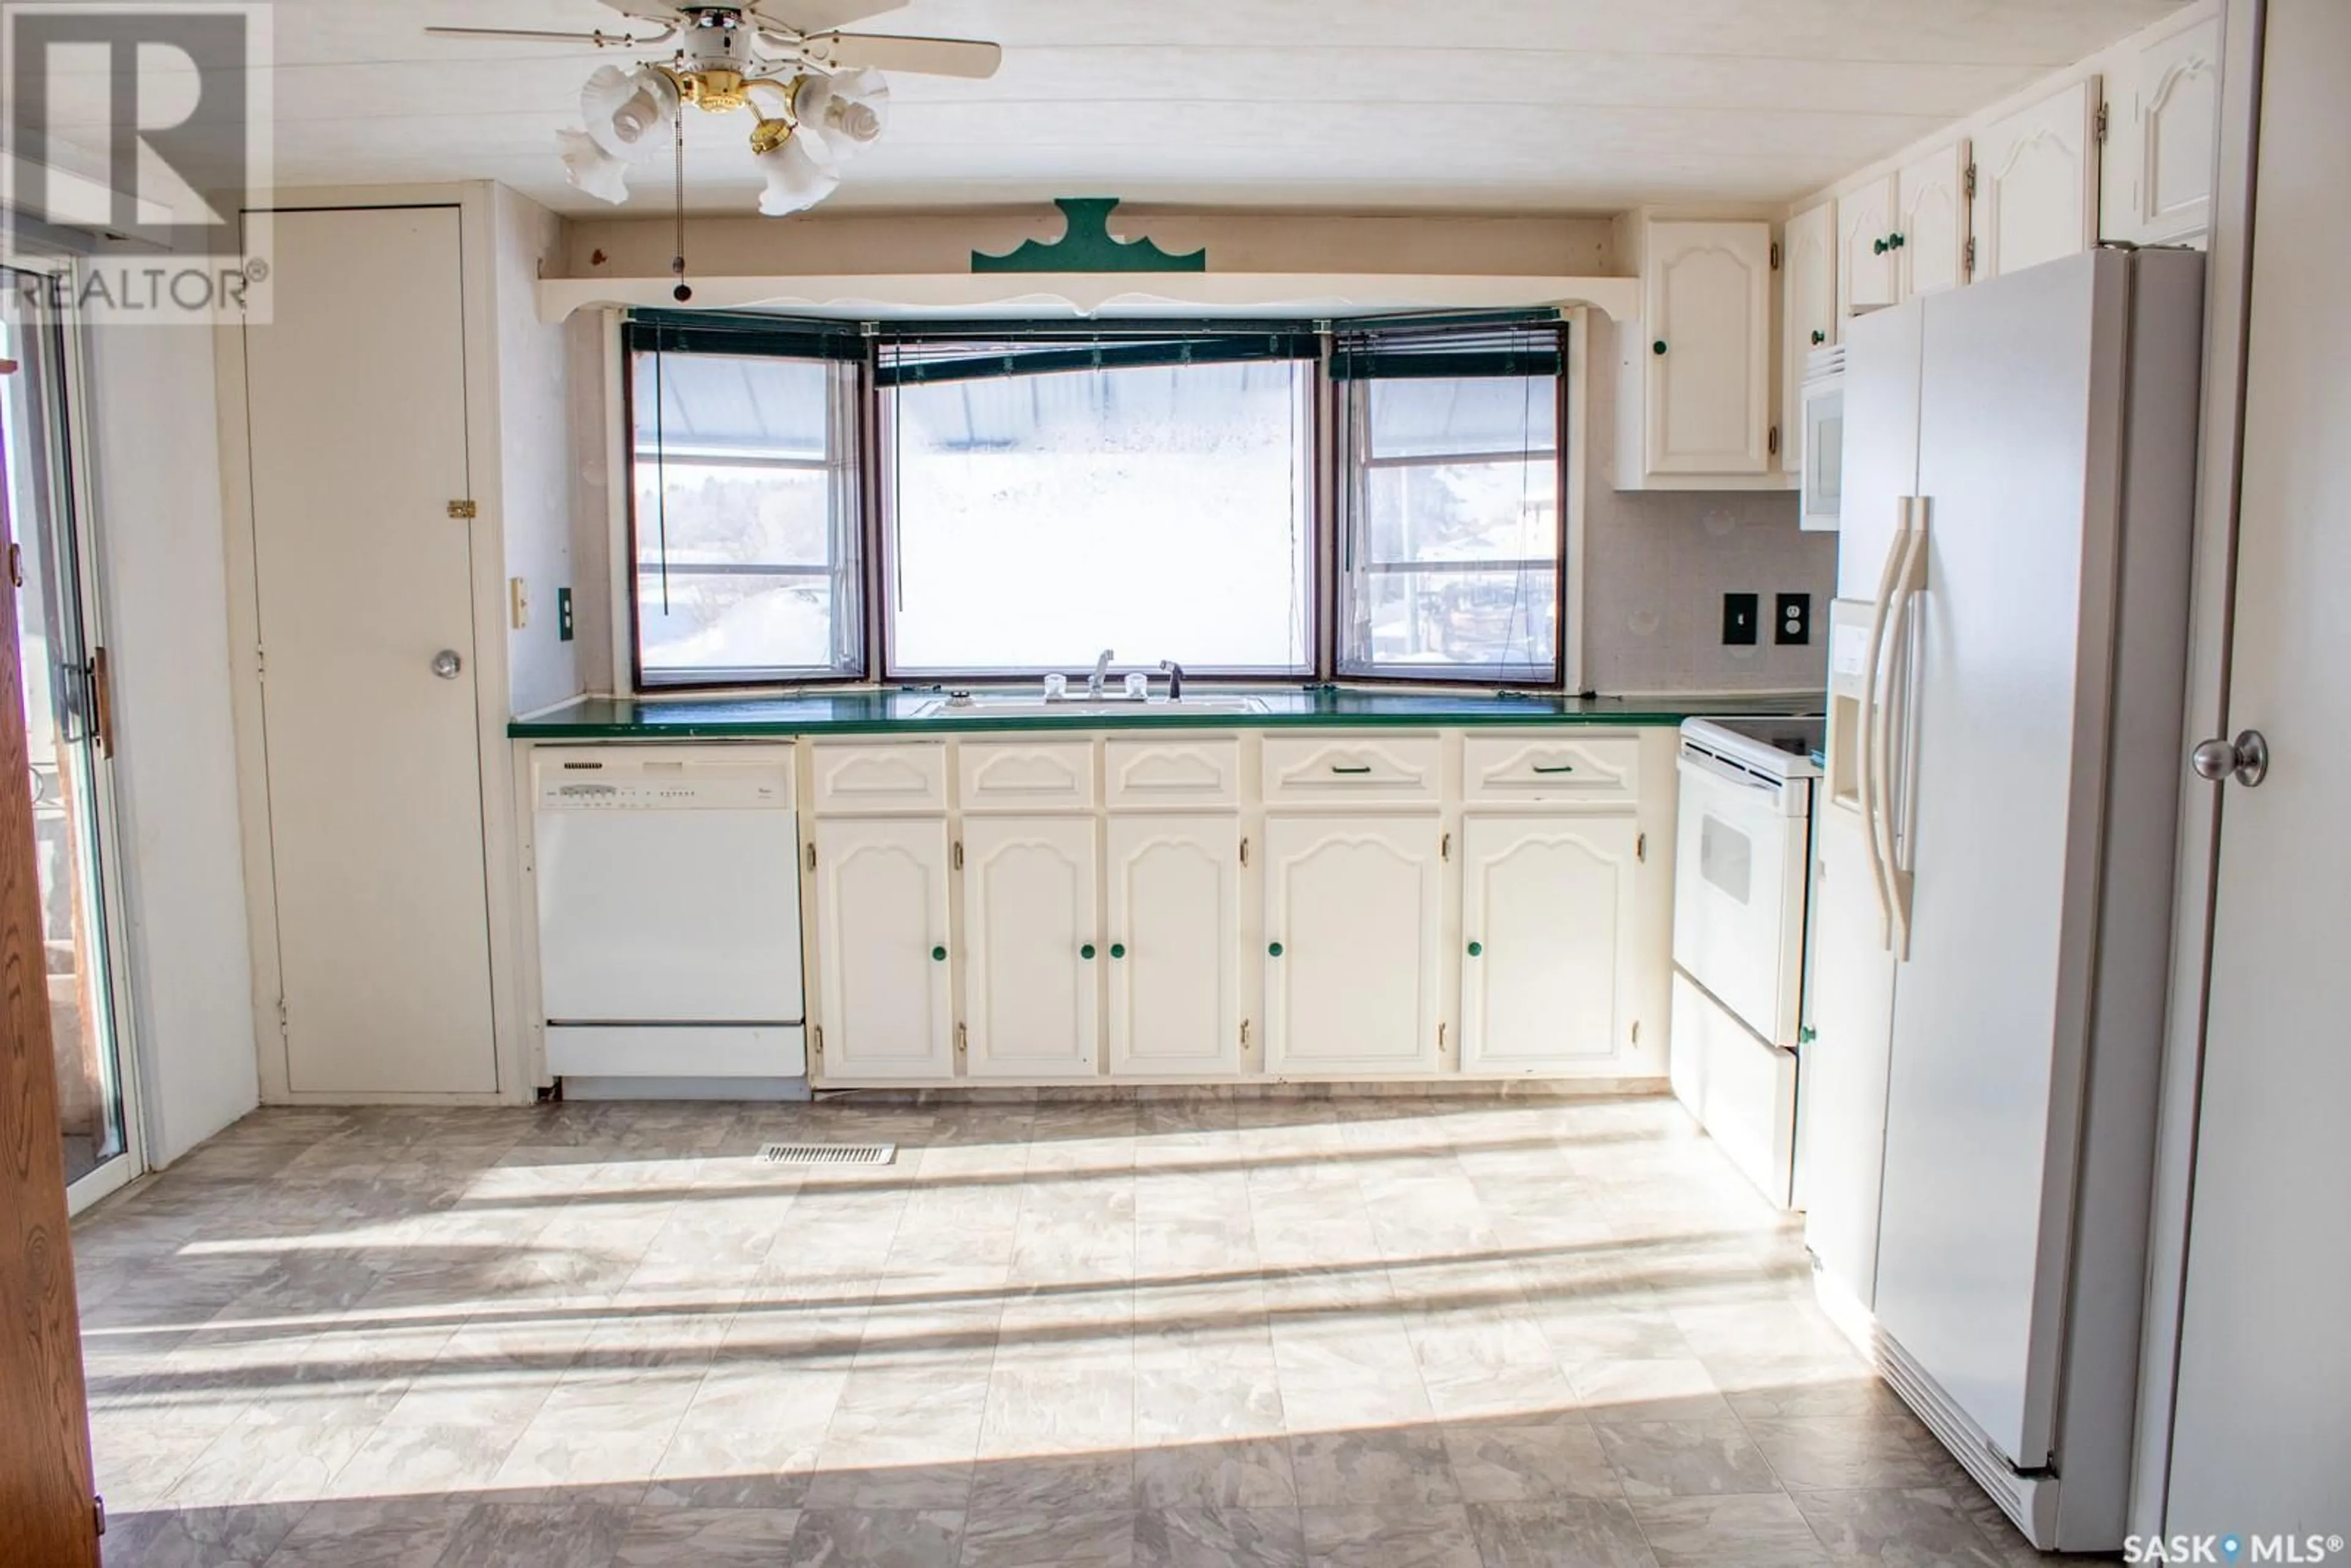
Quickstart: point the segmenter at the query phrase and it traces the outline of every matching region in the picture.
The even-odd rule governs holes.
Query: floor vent
[[[896,1146],[890,1143],[857,1145],[769,1144],[761,1146],[758,1157],[762,1164],[820,1166],[869,1166],[891,1164]]]

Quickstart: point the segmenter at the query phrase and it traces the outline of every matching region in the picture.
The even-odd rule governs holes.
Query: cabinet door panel
[[[1400,818],[1270,819],[1267,826],[1268,1065],[1272,1071],[1327,1075],[1427,1072],[1437,1066],[1437,988],[1441,867],[1438,822],[1432,815]]]
[[[944,820],[822,821],[817,826],[819,927],[825,1074],[831,1079],[945,1078],[953,1071],[952,994],[948,963],[933,956],[949,942],[948,837]]]
[[[1238,816],[1121,817],[1109,822],[1109,910],[1106,926],[1112,1068],[1121,1075],[1228,1074],[1238,1071],[1239,864]]]
[[[1834,204],[1824,202],[1792,217],[1783,227],[1783,277],[1781,423],[1782,435],[1782,465],[1789,473],[1801,471],[1804,434],[1801,391],[1810,354],[1816,349],[1835,343],[1838,334],[1835,254],[1836,243]]]
[[[1770,230],[1761,223],[1652,223],[1646,272],[1647,329],[1651,335],[1647,417],[1647,467],[1651,473],[1726,475],[1764,472],[1770,463]]]
[[[1802,1164],[1806,1207],[1805,1239],[1822,1270],[1865,1306],[1873,1302],[1890,1058],[1895,960],[1886,947],[1863,837],[1865,831],[1858,812],[1833,804],[1820,808],[1810,989],[1813,1041],[1802,1051]]]
[[[1970,224],[1977,241],[1975,276],[1978,279],[1999,276],[2085,250],[2095,243],[2098,169],[2094,119],[2099,98],[2099,80],[2093,77],[1985,128],[1974,141],[1978,175]]]
[[[1468,1071],[1538,1071],[1583,1069],[1617,1055],[1627,1035],[1624,1009],[1630,991],[1637,826],[1631,817],[1472,819],[1465,823],[1463,874],[1463,1068]]]
[[[2220,20],[2216,16],[2148,46],[2138,54],[2131,114],[2105,150],[2116,166],[2105,172],[2102,233],[2106,238],[2145,245],[2174,243],[2201,236],[2209,226],[2210,200],[2217,171],[2219,118]]]
[[[965,911],[969,1072],[974,1076],[1072,1077],[1096,1074],[1102,955],[1096,898],[1095,821],[1091,818],[968,819],[965,826]]]
[[[1835,204],[1837,233],[1837,282],[1840,319],[1849,319],[1857,311],[1893,304],[1898,296],[1895,252],[1883,247],[1894,229],[1895,181],[1890,177],[1872,182],[1838,198]]]
[[[1965,282],[1968,206],[1964,190],[1969,145],[1962,141],[1931,153],[1901,170],[1897,176],[1896,234],[1901,297],[1906,299],[1958,287]]]

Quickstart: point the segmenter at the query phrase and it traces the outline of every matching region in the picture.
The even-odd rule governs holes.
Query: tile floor
[[[1800,1232],[1758,1200],[1669,1100],[1200,1099],[786,1107],[575,1104],[525,1111],[262,1112],[83,1221],[76,1235],[109,1566],[825,1565],[829,1568],[1310,1568],[2023,1563],[2039,1561],[1811,1305]],[[872,1169],[765,1167],[749,1156],[769,1139],[897,1141],[897,1163]]]

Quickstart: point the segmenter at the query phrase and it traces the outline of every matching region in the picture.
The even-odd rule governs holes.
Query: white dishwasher
[[[583,1081],[801,1079],[806,1071],[799,853],[790,747],[540,747],[535,754],[535,852],[542,994],[549,1073]]]

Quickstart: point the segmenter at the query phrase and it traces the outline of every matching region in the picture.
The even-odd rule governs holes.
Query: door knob
[[[2247,788],[2258,787],[2265,779],[2271,758],[2265,737],[2259,730],[2248,729],[2240,733],[2233,741],[2216,737],[2198,745],[2191,754],[2191,766],[2198,776],[2209,781],[2220,782],[2232,777]]]
[[[434,655],[429,667],[434,675],[444,680],[453,680],[458,677],[463,669],[463,661],[458,653],[451,649],[444,649]]]

